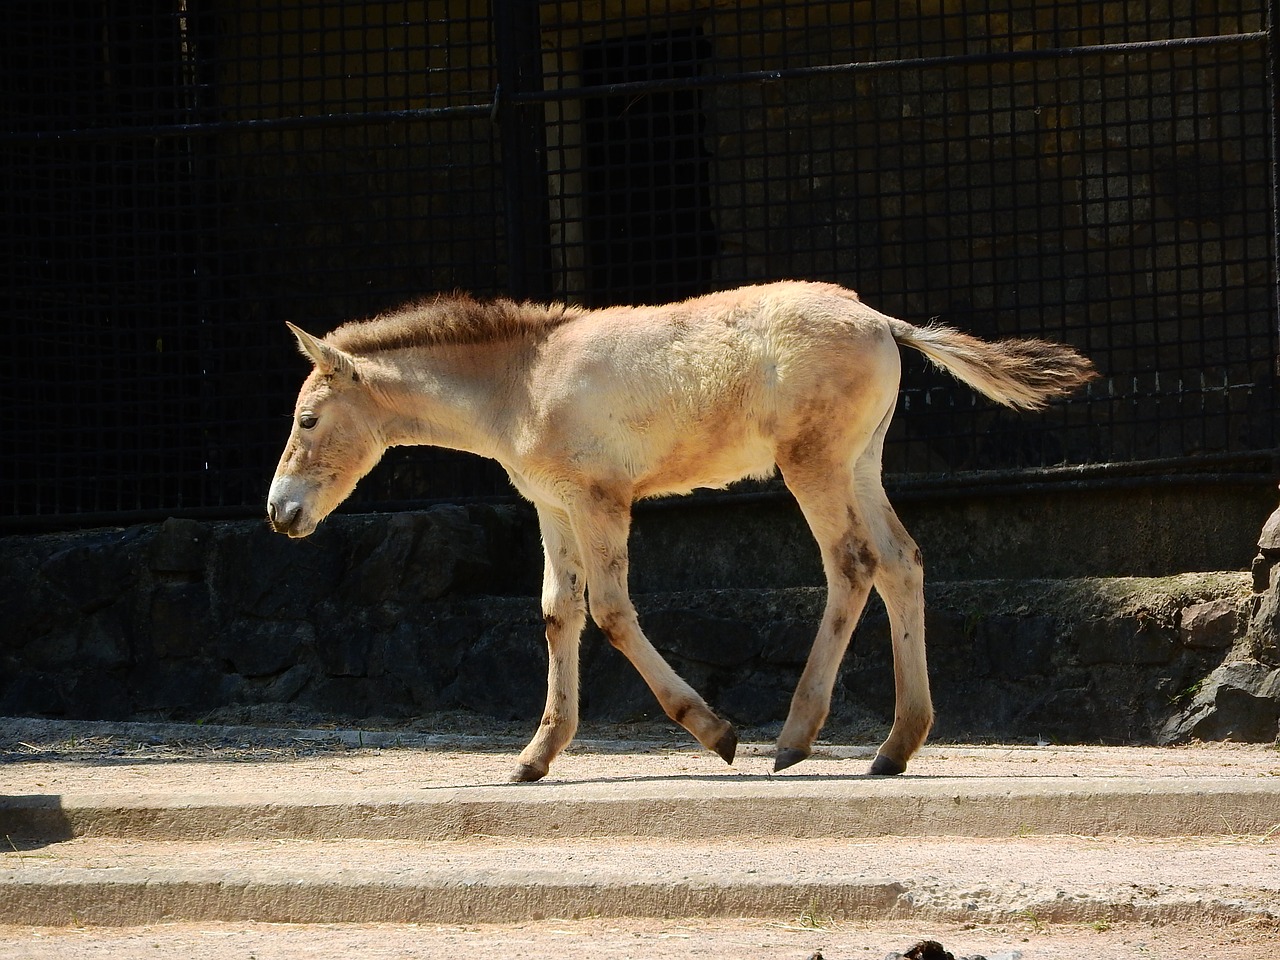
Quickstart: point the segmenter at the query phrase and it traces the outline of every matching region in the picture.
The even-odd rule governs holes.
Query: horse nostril
[[[301,503],[293,501],[278,504],[273,501],[269,501],[267,511],[270,524],[277,532],[287,532],[301,513]]]

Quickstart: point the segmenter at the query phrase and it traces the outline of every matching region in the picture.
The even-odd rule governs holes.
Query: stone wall
[[[213,523],[171,520],[159,525],[0,540],[0,715],[111,719],[149,718],[393,723],[443,710],[463,710],[498,718],[533,720],[542,706],[546,660],[539,607],[540,549],[531,512],[519,506],[442,506],[415,513],[334,517],[307,541],[289,541],[256,521]],[[1279,582],[1255,596],[1247,572],[1108,579],[937,580],[928,587],[928,628],[939,737],[1049,738],[1070,741],[1210,738],[1275,739],[1277,698],[1265,692],[1280,683],[1275,657]],[[816,585],[758,585],[810,549],[781,523],[772,528],[773,550],[725,549],[692,535],[701,507],[643,512],[637,521],[636,560],[651,588],[636,595],[642,622],[658,649],[720,710],[743,726],[770,725],[783,717],[821,612],[824,591]],[[886,615],[874,602],[860,626],[837,687],[830,731],[875,737],[892,717],[892,678]],[[583,713],[589,720],[632,721],[660,715],[655,701],[628,664],[589,627],[583,649]],[[701,555],[713,584],[738,562],[748,587],[662,582],[661,570],[685,570]],[[1263,685],[1236,683],[1242,670]],[[738,513],[739,527],[750,527],[749,513]]]

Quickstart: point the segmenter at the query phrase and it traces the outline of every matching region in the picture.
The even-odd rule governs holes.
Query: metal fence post
[[[1273,358],[1275,375],[1280,378],[1280,0],[1269,0],[1267,7],[1267,38],[1268,82],[1271,107],[1270,123],[1271,129],[1271,202],[1273,225],[1273,297],[1275,312],[1273,319]]]
[[[548,299],[550,292],[550,256],[546,162],[546,129],[543,103],[518,100],[517,94],[541,92],[543,86],[541,54],[539,6],[537,0],[493,0],[494,34],[498,84],[494,99],[495,119],[499,128],[503,179],[509,294],[516,299]]]

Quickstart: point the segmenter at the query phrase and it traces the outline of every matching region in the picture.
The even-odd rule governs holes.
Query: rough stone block
[[[315,630],[307,621],[261,621],[242,619],[231,624],[226,632],[227,639],[224,643],[223,655],[240,675],[248,677],[272,676],[286,672],[298,663],[303,651],[315,647]]]
[[[1224,740],[1263,743],[1275,741],[1280,730],[1280,670],[1252,660],[1241,660],[1224,664],[1214,671],[1202,686],[1187,710],[1170,718],[1160,733],[1159,740],[1164,743],[1176,743],[1194,739],[1209,741]]]
[[[584,666],[582,682],[582,715],[585,719],[612,722],[635,722],[662,716],[662,710],[655,697],[634,668],[621,653],[615,650],[596,634]]]
[[[107,608],[81,620],[74,629],[77,644],[76,667],[97,676],[102,671],[124,666],[133,660],[132,632],[119,606]]]
[[[135,709],[142,712],[161,711],[174,717],[191,718],[221,705],[220,692],[224,674],[210,662],[191,660],[165,661],[144,660],[135,665],[128,677],[128,692]]]
[[[1029,676],[1046,676],[1053,672],[1057,632],[1053,618],[1039,616],[1027,617],[996,616],[983,619],[978,623],[975,633],[976,650],[985,658],[987,674],[994,677],[1017,678]]]
[[[193,575],[203,571],[205,565],[209,538],[209,532],[205,525],[193,520],[170,518],[162,523],[148,549],[148,560],[151,571],[158,573]]]
[[[764,644],[764,638],[760,631],[741,621],[707,616],[694,611],[676,609],[653,612],[643,619],[643,627],[655,645],[687,660],[719,666],[733,666],[746,663],[759,655]]]
[[[1158,665],[1167,663],[1173,658],[1175,650],[1172,632],[1153,617],[1137,615],[1117,617],[1112,619],[1090,619],[1079,622],[1072,630],[1071,637],[1081,664],[1085,665],[1110,664],[1131,665]]]
[[[19,546],[19,538],[9,538],[5,545],[6,549],[0,559],[0,621],[6,629],[0,630],[0,651],[27,646],[30,641],[47,634],[58,626],[72,623],[79,614],[70,607],[60,590],[40,576],[33,574],[39,565],[39,560],[26,551],[13,548]]]
[[[1251,566],[1252,583],[1254,592],[1260,593],[1266,590],[1269,584],[1272,570],[1276,565],[1276,557],[1261,552],[1254,557]]]
[[[1215,649],[1229,647],[1235,640],[1239,626],[1238,604],[1234,601],[1225,598],[1189,606],[1182,611],[1179,626],[1179,636],[1182,643],[1188,647],[1203,649]]]
[[[25,670],[10,675],[0,683],[0,715],[13,716],[76,715],[68,709],[70,705],[55,676],[46,673],[30,670]]]
[[[158,583],[152,593],[150,608],[149,628],[152,653],[159,658],[192,657],[207,651],[211,634],[211,603],[207,587],[203,582],[193,583]]]
[[[312,677],[312,672],[306,665],[298,664],[287,669],[272,681],[265,689],[264,699],[268,702],[275,703],[288,703],[294,700]]]
[[[104,671],[96,670],[73,677],[66,689],[67,715],[79,719],[91,720],[106,719],[113,720],[129,716],[135,707],[130,698],[123,670]]]
[[[319,677],[306,686],[296,698],[296,702],[320,713],[342,717],[388,716],[388,711],[381,709],[383,703],[382,698],[371,696],[370,684],[364,677]]]
[[[236,528],[216,542],[210,565],[210,581],[215,594],[223,599],[231,615],[243,614],[264,619],[306,619],[318,602],[333,595],[344,571],[341,524],[325,524],[304,543],[275,534],[264,524],[250,528]]]
[[[926,642],[930,650],[953,649],[968,651],[973,641],[971,625],[965,615],[954,611],[942,609],[933,609],[927,605],[925,618],[926,626]]]
[[[1089,687],[1065,687],[1028,691],[1023,695],[1029,698],[1016,714],[1011,726],[1017,735],[1055,740],[1075,740],[1101,738],[1115,735],[1116,715],[1126,712],[1122,704],[1108,701]]]
[[[412,623],[400,623],[390,636],[384,652],[384,658],[388,670],[402,671],[416,664],[438,676],[453,678],[466,652],[481,639],[491,622],[483,617],[464,614],[441,617],[419,625]]]
[[[472,522],[465,508],[454,505],[441,505],[419,515],[412,523],[418,530],[416,542],[408,556],[403,582],[405,590],[419,599],[434,600],[453,592],[465,592],[475,588],[489,568],[488,546],[484,528]]]
[[[530,623],[500,623],[491,626],[463,656],[456,679],[447,692],[459,706],[504,719],[534,719],[540,716],[545,702],[547,665],[546,647],[541,626]]]
[[[1246,634],[1246,645],[1249,656],[1256,660],[1273,665],[1280,666],[1280,567],[1275,567],[1270,572],[1268,587],[1258,600],[1257,606],[1248,624]]]
[[[1280,557],[1280,507],[1270,514],[1263,527],[1258,540],[1259,549],[1265,554]]]
[[[23,660],[26,666],[41,670],[56,670],[73,664],[77,661],[80,647],[80,636],[85,628],[96,622],[99,617],[95,616],[72,628],[55,630],[29,643],[23,653]]]
[[[41,566],[41,574],[60,588],[77,610],[87,613],[113,603],[129,591],[137,580],[138,530],[102,535],[72,545],[48,557]]]
[[[817,623],[799,620],[789,619],[771,624],[764,632],[764,641],[760,658],[767,664],[791,665],[802,664],[806,661],[816,635]]]
[[[409,557],[413,551],[421,524],[421,514],[395,514],[370,524],[363,524],[361,529],[353,534],[354,543],[348,568],[336,590],[336,597],[340,602],[367,605],[399,598],[403,591],[417,591],[417,585],[404,583]]]
[[[757,673],[722,690],[716,700],[715,707],[734,723],[758,725],[785,719],[789,706],[796,676],[788,676],[785,680],[778,675]]]

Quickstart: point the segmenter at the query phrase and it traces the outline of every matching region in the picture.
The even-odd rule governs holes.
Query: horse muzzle
[[[316,524],[311,518],[311,513],[306,509],[307,495],[306,484],[287,476],[274,479],[267,498],[267,515],[272,528],[277,532],[296,538],[305,537],[314,531]]]

